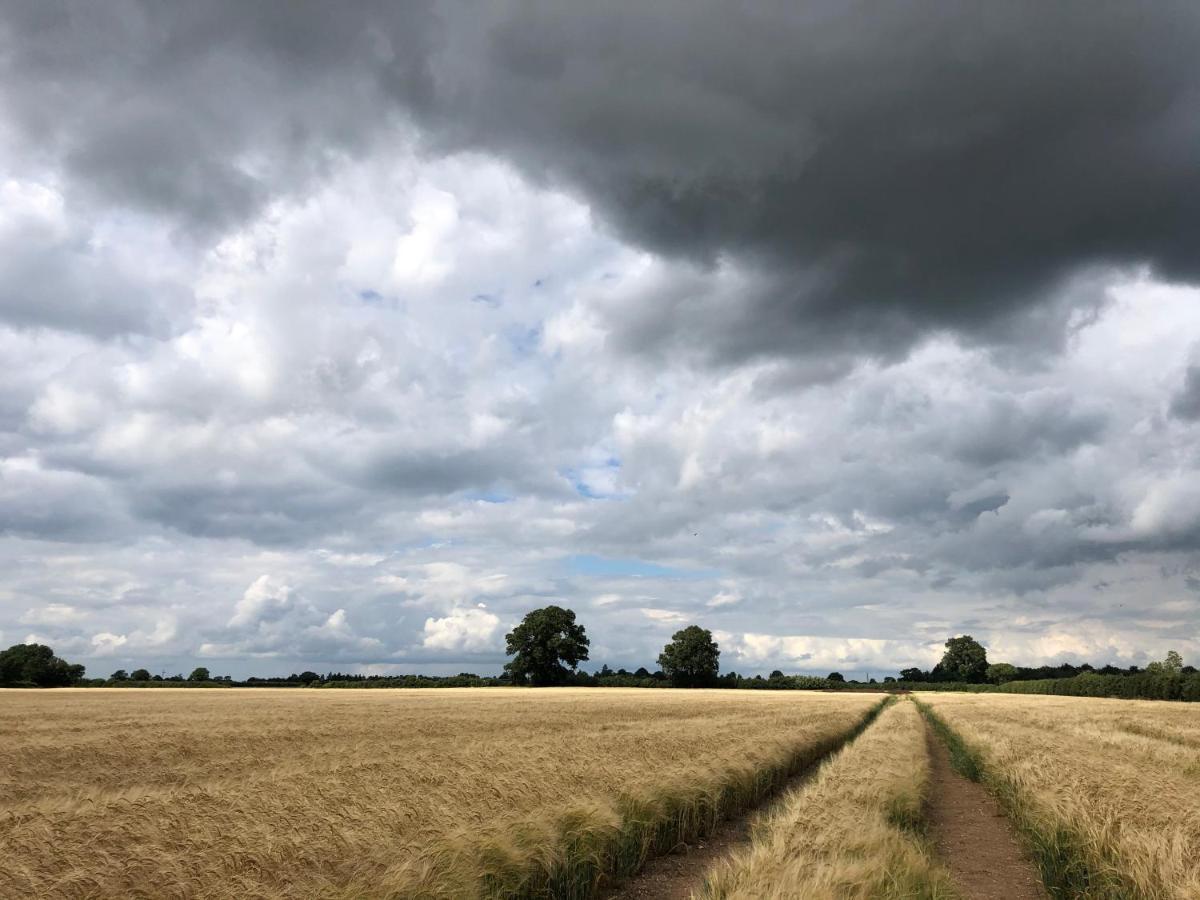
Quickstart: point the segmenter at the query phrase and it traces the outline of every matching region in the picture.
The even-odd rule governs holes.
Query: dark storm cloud
[[[1193,163],[1200,138],[1194,112],[1200,78],[1194,49],[1200,17],[1192,5],[1010,4],[979,7],[944,3],[848,4],[784,5],[771,12],[743,11],[726,3],[659,5],[620,15],[541,3],[479,32],[477,52],[437,61],[449,114],[441,123],[451,138],[504,150],[536,171],[546,168],[581,188],[625,234],[657,250],[699,260],[740,257],[769,272],[741,319],[750,340],[728,344],[733,355],[819,343],[846,330],[902,343],[923,327],[1007,328],[1011,313],[1038,301],[1083,267],[1148,264],[1168,278],[1194,279],[1200,178]]]
[[[901,350],[926,330],[946,327],[1001,340],[1046,340],[1046,321],[1023,315],[1082,271],[1146,264],[1167,279],[1193,280],[1199,273],[1194,250],[1200,219],[1200,122],[1193,113],[1200,98],[1200,14],[1194,4],[1036,3],[777,4],[748,8],[717,2],[587,6],[541,3],[425,6],[256,3],[61,5],[31,1],[6,7],[4,92],[7,114],[39,152],[57,155],[89,189],[113,200],[173,213],[195,228],[236,222],[269,198],[320,176],[332,159],[367,146],[397,114],[416,118],[431,153],[475,148],[505,156],[534,176],[578,190],[626,239],[701,267],[731,260],[757,274],[744,291],[696,305],[689,293],[670,302],[624,338],[634,350],[672,339],[679,329],[720,359],[832,346],[880,355]]]
[[[18,0],[0,13],[0,60],[5,117],[20,129],[30,157],[62,163],[85,192],[104,202],[172,215],[190,232],[209,233],[236,224],[273,197],[302,189],[340,156],[364,149],[391,115],[388,102],[409,106],[428,89],[424,67],[433,23],[424,4],[355,4],[354,10],[318,2],[206,2],[175,7],[127,0],[98,5]]]

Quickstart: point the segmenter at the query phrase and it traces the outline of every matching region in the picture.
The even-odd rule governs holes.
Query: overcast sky
[[[507,631],[528,609],[554,602],[575,609],[592,639],[592,666],[650,666],[673,630],[697,622],[719,637],[723,670],[874,673],[936,662],[946,636],[973,633],[998,661],[1143,663],[1173,648],[1200,662],[1200,53],[1200,9],[1193,3],[763,3],[577,3],[12,2],[0,13],[0,644],[40,640],[99,676],[119,667],[248,675],[299,670],[497,672]]]

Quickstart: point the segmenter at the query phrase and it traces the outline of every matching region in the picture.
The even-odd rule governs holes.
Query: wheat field
[[[660,852],[738,808],[758,801],[788,775],[840,745],[878,702],[878,696],[784,692],[488,689],[430,691],[112,690],[2,691],[0,699],[0,896],[90,898],[450,897],[590,894],[603,870],[633,871],[649,852]]]
[[[905,700],[886,709],[868,730],[822,765],[814,777],[782,800],[755,824],[751,844],[710,870],[700,895],[703,900],[947,900],[955,896],[948,875],[933,858],[919,831],[930,772],[923,721],[914,704]]]
[[[1148,701],[998,694],[922,694],[920,699],[958,735],[981,764],[986,777],[1030,839],[1049,882],[1058,884],[1065,896],[1194,900],[1200,897],[1200,709],[1195,705]]]

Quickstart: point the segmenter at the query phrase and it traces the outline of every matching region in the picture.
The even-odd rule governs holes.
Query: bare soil
[[[947,748],[927,725],[926,736],[931,762],[931,782],[927,813],[931,837],[940,860],[949,870],[957,888],[967,900],[1043,900],[1047,897],[1034,864],[1021,848],[1013,826],[984,787],[961,776],[953,769]]]
[[[701,885],[705,873],[713,863],[749,840],[751,821],[756,812],[753,812],[722,822],[715,832],[691,845],[682,845],[670,854],[649,859],[639,873],[601,894],[602,900],[688,900]],[[806,776],[800,774],[787,784],[780,793],[791,788]]]

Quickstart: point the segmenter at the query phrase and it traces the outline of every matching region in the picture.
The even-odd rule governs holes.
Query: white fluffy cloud
[[[495,637],[500,625],[500,618],[481,608],[467,608],[453,611],[445,617],[425,619],[422,646],[428,649],[450,651],[482,651],[495,649]]]
[[[234,613],[228,623],[231,628],[253,627],[263,622],[279,618],[287,614],[294,606],[292,590],[288,585],[274,582],[269,575],[264,574],[257,579],[247,588],[234,608]]]

